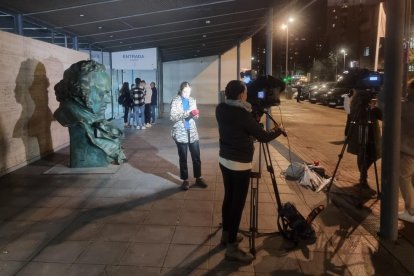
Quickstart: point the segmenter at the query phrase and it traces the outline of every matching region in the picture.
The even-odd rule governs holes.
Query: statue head
[[[109,101],[110,78],[109,77],[105,70],[105,66],[92,60],[80,61],[70,66],[64,73],[63,79],[59,83],[55,85],[55,91],[57,100],[63,104],[64,102],[72,100],[99,117],[103,117],[107,105]]]

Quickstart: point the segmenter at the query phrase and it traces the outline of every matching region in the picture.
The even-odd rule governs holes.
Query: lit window
[[[363,56],[367,57],[368,56],[370,55],[370,51],[369,47],[365,47],[363,51]]]

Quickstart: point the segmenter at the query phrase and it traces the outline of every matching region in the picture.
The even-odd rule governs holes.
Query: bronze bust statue
[[[63,79],[54,87],[57,100],[60,102],[59,108],[54,112],[54,116],[58,122],[64,126],[69,128],[70,140],[70,167],[104,167],[111,163],[120,164],[125,161],[125,156],[121,148],[120,139],[122,135],[122,131],[103,118],[107,103],[110,102],[109,96],[110,82],[109,76],[105,70],[105,66],[89,59],[88,61],[81,61],[71,65],[64,73]]]

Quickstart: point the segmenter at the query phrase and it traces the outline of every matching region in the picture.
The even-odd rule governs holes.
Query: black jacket
[[[276,138],[281,134],[281,130],[279,129],[269,131],[265,131],[257,121],[256,121],[251,113],[240,107],[231,106],[221,102],[216,109],[216,117],[219,128],[220,157],[234,161],[245,163],[252,162],[254,151],[254,147],[253,143],[255,138],[260,142],[268,142]]]

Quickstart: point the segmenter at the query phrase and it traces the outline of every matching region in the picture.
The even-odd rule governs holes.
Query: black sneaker
[[[205,182],[203,178],[199,177],[201,178],[197,178],[194,185],[199,187],[202,188],[207,188],[208,186],[206,182]]]
[[[189,183],[189,181],[188,180],[184,180],[181,186],[181,189],[184,190],[188,190],[190,186]]]

